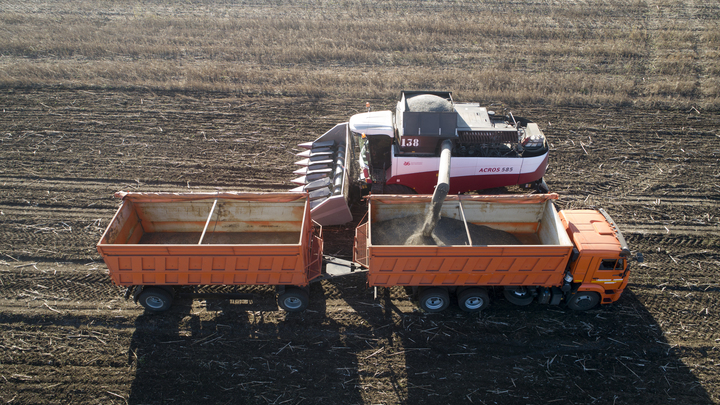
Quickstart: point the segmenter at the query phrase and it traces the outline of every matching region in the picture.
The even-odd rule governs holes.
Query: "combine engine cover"
[[[392,194],[411,193],[432,194],[436,183],[440,160],[440,146],[445,139],[453,142],[450,177],[450,194],[513,185],[528,185],[547,192],[547,187],[542,179],[548,164],[548,145],[543,133],[536,124],[510,114],[499,115],[475,103],[454,103],[451,92],[403,91],[395,112],[381,111],[356,114],[346,123],[339,124],[315,141],[301,144],[307,150],[299,154],[303,159],[295,163],[302,167],[294,173],[301,175],[292,182],[301,185],[293,190],[310,192],[313,220],[324,226],[337,225],[353,220],[348,204],[350,191],[358,186],[366,192]]]

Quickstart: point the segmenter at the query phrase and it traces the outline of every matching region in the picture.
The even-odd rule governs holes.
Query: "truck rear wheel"
[[[288,312],[300,312],[305,310],[309,304],[309,294],[303,289],[296,287],[286,287],[285,291],[278,296],[278,305],[284,310]]]
[[[600,296],[597,292],[583,291],[571,294],[567,304],[570,309],[577,311],[585,311],[591,309],[597,305],[600,301]]]
[[[490,302],[489,296],[486,290],[481,288],[469,288],[462,291],[458,294],[458,304],[461,309],[466,312],[477,312],[486,308]]]
[[[422,291],[418,294],[419,306],[425,311],[431,313],[441,312],[447,308],[450,304],[449,293],[445,288],[437,287],[429,288]]]
[[[514,305],[523,306],[529,305],[533,300],[534,298],[531,290],[525,287],[506,287],[504,290],[504,295],[506,299]]]
[[[154,287],[147,287],[138,295],[138,302],[147,310],[153,312],[162,312],[167,310],[171,307],[173,300],[172,294],[168,291],[162,288]]]

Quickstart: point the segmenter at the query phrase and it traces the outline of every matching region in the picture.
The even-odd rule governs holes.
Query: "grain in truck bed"
[[[551,204],[532,202],[532,198],[526,198],[507,196],[494,196],[484,200],[467,196],[462,199],[456,196],[451,196],[446,199],[441,211],[441,218],[434,232],[445,244],[440,246],[466,245],[479,246],[504,245],[557,245],[563,243],[558,236],[557,214]],[[378,196],[372,205],[370,216],[372,245],[404,245],[406,240],[421,227],[429,205],[429,198],[425,196],[412,196],[394,197]]]

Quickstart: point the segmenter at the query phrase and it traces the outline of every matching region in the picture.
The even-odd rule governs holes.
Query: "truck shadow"
[[[403,288],[379,289],[378,299],[372,299],[372,291],[364,288],[363,274],[334,281],[311,285],[311,306],[303,313],[287,313],[277,309],[272,291],[260,287],[253,302],[180,300],[168,313],[138,315],[126,359],[135,372],[128,403],[139,404],[187,403],[299,404],[364,404],[371,403],[426,404],[466,403],[538,404],[552,401],[564,403],[650,404],[663,403],[704,404],[713,400],[681,358],[689,356],[667,342],[660,325],[630,290],[615,304],[583,313],[535,304],[519,308],[496,296],[488,310],[471,315],[454,306],[439,314],[424,314],[408,301]]]
[[[371,376],[384,375],[386,388],[394,390],[389,403],[419,404],[474,403],[530,404],[551,402],[572,403],[644,404],[670,403],[697,404],[713,403],[710,396],[693,373],[681,360],[679,349],[666,341],[661,326],[629,290],[616,304],[582,313],[559,307],[535,305],[517,307],[497,296],[490,308],[479,314],[464,313],[456,305],[440,314],[428,314],[397,307],[398,287],[381,293],[376,307],[360,306],[356,308],[371,325],[371,332],[381,352],[367,350],[358,356],[358,383],[361,388],[369,384],[381,384]]]

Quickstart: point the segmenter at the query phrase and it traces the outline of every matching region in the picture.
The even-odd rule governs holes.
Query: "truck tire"
[[[277,296],[278,304],[280,308],[288,312],[302,312],[309,306],[309,294],[303,289],[296,287],[286,287],[284,292]]]
[[[567,304],[570,309],[577,311],[585,311],[594,308],[600,301],[600,296],[598,293],[589,291],[583,291],[571,294],[568,300]]]
[[[449,293],[445,288],[437,287],[433,287],[421,291],[418,296],[419,306],[425,311],[431,313],[436,313],[444,310],[450,305]]]
[[[525,287],[506,287],[503,292],[506,299],[514,305],[523,306],[529,305],[534,299],[532,291]]]
[[[458,295],[458,304],[461,309],[466,312],[478,312],[486,308],[490,302],[489,296],[486,290],[481,288],[469,288],[461,291]]]
[[[138,299],[139,304],[144,307],[147,311],[156,312],[163,312],[168,310],[171,306],[173,302],[173,297],[171,293],[163,288],[155,287],[147,287],[139,294]]]

